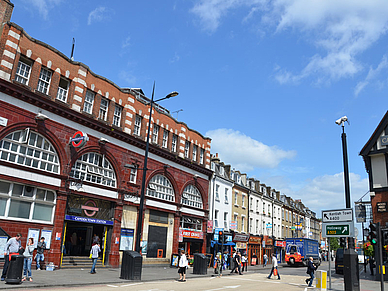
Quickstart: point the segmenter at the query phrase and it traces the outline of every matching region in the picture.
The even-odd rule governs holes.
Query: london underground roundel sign
[[[80,148],[84,146],[87,142],[89,139],[86,133],[85,133],[81,131],[78,131],[71,137],[70,142],[71,145],[76,148]]]

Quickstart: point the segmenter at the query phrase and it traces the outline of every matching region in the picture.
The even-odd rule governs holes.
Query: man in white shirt
[[[276,255],[274,252],[272,255],[272,268],[270,274],[267,278],[268,278],[269,280],[274,272],[274,276],[276,276],[275,271],[274,271],[275,269],[278,277],[278,280],[280,280],[280,275],[278,269],[278,264],[277,260]]]

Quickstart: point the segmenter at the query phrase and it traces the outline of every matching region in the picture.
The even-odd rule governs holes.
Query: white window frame
[[[152,178],[149,183],[147,188],[147,192],[146,195],[148,196],[157,198],[163,200],[173,202],[175,202],[175,195],[173,187],[170,181],[166,176],[158,174],[153,177]]]
[[[200,148],[200,163],[201,165],[204,164],[204,149]]]
[[[23,59],[19,59],[18,65],[16,73],[15,78],[16,81],[27,86],[28,86],[30,75],[31,74],[32,62],[29,64]]]
[[[235,191],[234,194],[234,205],[237,206],[238,206],[238,191]]]
[[[132,183],[136,183],[137,175],[137,169],[135,168],[131,168],[130,175],[130,182]]]
[[[140,136],[141,132],[142,118],[141,116],[137,115],[136,114],[134,125],[134,133],[135,135]]]
[[[197,187],[193,186],[195,185],[189,184],[191,185],[186,186],[182,194],[181,203],[183,205],[185,205],[201,209],[203,209],[203,205],[202,198],[201,194]]]
[[[113,119],[113,125],[117,127],[120,127],[121,125],[122,107],[120,105],[116,104],[115,107]]]
[[[224,212],[224,229],[228,229],[228,212]]]
[[[185,142],[185,147],[184,154],[185,158],[189,158],[189,156],[190,142],[188,141]]]
[[[218,218],[219,210],[215,210],[214,219],[214,226],[217,227],[218,227]]]
[[[163,134],[162,146],[163,148],[167,148],[168,146],[168,137],[169,133],[168,130],[164,129]]]
[[[87,90],[86,93],[85,98],[83,111],[86,113],[91,114],[93,113],[93,108],[95,96],[95,93],[89,90]]]
[[[173,134],[172,141],[172,146],[171,148],[173,152],[177,152],[177,150],[178,136],[175,134]]]
[[[193,145],[193,147],[192,160],[195,161],[197,160],[197,147],[198,149],[197,145]]]
[[[216,201],[220,201],[219,195],[219,191],[220,185],[215,185],[215,199]]]
[[[242,208],[245,208],[245,199],[246,195],[244,194],[242,194]]]
[[[41,69],[37,87],[37,91],[38,91],[44,94],[48,95],[51,81],[52,76],[52,72],[50,70],[43,67]]]
[[[225,189],[225,204],[228,204],[229,203],[228,198],[228,190],[230,189],[226,188]]]
[[[156,144],[158,143],[158,139],[159,129],[160,128],[159,125],[154,124],[153,128],[152,139],[152,143]]]
[[[66,103],[67,101],[69,85],[70,84],[69,80],[66,79],[61,77],[58,86],[57,96],[56,99]],[[66,88],[64,87],[62,87],[61,82],[66,82]]]
[[[107,120],[108,111],[109,105],[109,101],[107,99],[103,98],[101,98],[101,100],[99,112],[99,119],[105,121]]]

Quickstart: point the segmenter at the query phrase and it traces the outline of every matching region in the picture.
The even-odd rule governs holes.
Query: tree
[[[329,239],[330,249],[334,251],[335,251],[340,247],[339,242],[339,238],[334,237],[330,237]]]

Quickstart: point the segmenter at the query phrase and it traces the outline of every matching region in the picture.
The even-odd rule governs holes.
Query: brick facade
[[[20,27],[10,22],[3,25],[0,43],[1,54],[0,69],[0,116],[4,122],[0,127],[0,141],[13,132],[28,128],[44,137],[52,144],[58,156],[60,172],[57,174],[22,165],[6,159],[0,159],[0,167],[7,170],[0,172],[0,181],[4,181],[48,189],[56,192],[55,215],[51,222],[39,223],[33,219],[11,219],[0,216],[0,225],[11,237],[20,231],[23,236],[22,245],[26,244],[26,238],[29,228],[52,230],[51,248],[47,256],[47,261],[53,261],[56,265],[60,265],[62,253],[61,248],[66,235],[64,227],[66,223],[65,217],[69,212],[69,199],[75,195],[111,203],[113,217],[109,217],[113,222],[108,232],[109,252],[107,260],[111,266],[118,267],[120,262],[119,240],[122,226],[134,223],[123,220],[124,207],[128,206],[138,210],[138,202],[125,198],[127,195],[138,198],[141,186],[142,172],[138,171],[135,183],[129,182],[131,170],[123,166],[135,164],[142,169],[149,116],[149,99],[138,89],[124,89],[104,78],[93,73],[88,66],[71,60],[50,46],[32,38]],[[165,108],[158,107],[152,111],[151,138],[154,126],[160,126],[158,142],[150,144],[146,180],[146,186],[155,175],[162,175],[168,178],[172,185],[176,201],[167,201],[154,197],[146,197],[145,211],[155,209],[173,214],[173,243],[169,248],[170,252],[178,252],[179,225],[182,215],[191,216],[202,220],[205,235],[208,212],[208,193],[210,174],[210,140],[181,122],[176,121]],[[117,184],[113,187],[106,186],[83,180],[82,184],[85,189],[94,189],[81,193],[70,187],[70,171],[77,160],[85,153],[95,153],[104,157],[112,165]],[[204,208],[200,209],[181,204],[183,189],[192,184],[200,193]],[[78,129],[88,134],[89,140],[83,148],[75,148],[69,145],[69,140]],[[43,67],[52,73],[47,94],[38,91],[39,77]],[[16,80],[19,61],[31,66],[28,81],[24,84]],[[13,5],[5,0],[0,0],[0,16],[6,21],[10,21]],[[84,112],[86,91],[93,92],[95,97],[91,114]],[[60,80],[68,81],[66,101],[57,98]],[[103,99],[109,101],[106,120],[99,117],[100,105]],[[134,135],[134,130],[136,115],[142,118],[140,136]],[[113,124],[115,107],[122,109],[119,127]],[[172,135],[178,136],[177,151],[172,150]],[[48,181],[60,181],[47,184],[44,179],[33,180],[32,175],[46,176]],[[167,147],[163,147],[163,133],[165,129],[169,133]],[[45,120],[35,119],[38,112],[49,118]],[[185,156],[185,142],[190,144],[189,155]],[[206,234],[201,249],[206,250]],[[197,154],[194,159],[193,147],[197,147]],[[16,176],[9,175],[8,171],[16,171]],[[100,142],[100,138],[107,139],[107,143]]]

